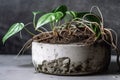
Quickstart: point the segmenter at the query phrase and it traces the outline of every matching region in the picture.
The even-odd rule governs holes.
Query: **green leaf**
[[[36,23],[36,15],[39,14],[44,14],[45,12],[38,11],[34,11],[32,12],[34,16],[33,19],[33,25],[35,29]]]
[[[101,22],[101,18],[98,16],[94,14],[87,14],[84,18],[85,20],[93,22],[97,22],[99,25]]]
[[[65,22],[69,22],[70,21],[74,18],[76,18],[76,12],[72,11],[66,11],[66,14],[64,18],[63,18]]]
[[[63,13],[63,17],[60,19],[63,19],[64,18],[66,14],[67,8],[65,5],[60,5],[62,6],[59,6],[53,10],[52,9],[52,13],[58,12],[62,12]]]
[[[63,13],[61,12],[55,12],[57,13],[53,13],[55,17],[55,22],[57,22],[63,17]],[[54,21],[54,20],[53,19],[53,21]]]
[[[70,15],[74,18],[78,17],[77,16],[76,12],[72,11],[67,11],[66,14]]]
[[[90,28],[94,31],[97,38],[100,38],[98,37],[102,34],[101,33],[99,25],[91,24]]]
[[[76,13],[77,16],[75,17],[82,18],[85,14],[89,14],[91,12],[76,12]]]
[[[59,20],[63,17],[63,13],[61,12],[57,12],[55,13],[49,13],[45,14],[39,18],[37,23],[36,28],[37,29],[42,26],[48,23],[55,21],[57,22]]]
[[[32,12],[34,16],[38,14],[42,14],[46,12],[36,11],[34,11]]]
[[[24,24],[22,23],[16,23],[14,24],[13,24],[5,35],[2,39],[3,45],[7,39],[20,31],[24,28]]]
[[[101,34],[100,28],[99,28],[101,22],[101,18],[94,13],[86,12],[78,12],[76,13],[78,18],[83,18],[84,16],[84,19],[90,22],[97,22],[99,25],[91,24],[91,27],[89,24],[88,26],[95,32],[97,39]]]
[[[52,10],[53,13],[61,11],[59,12],[62,12],[64,14],[66,14],[67,8],[65,5],[62,5],[56,8],[57,9]]]

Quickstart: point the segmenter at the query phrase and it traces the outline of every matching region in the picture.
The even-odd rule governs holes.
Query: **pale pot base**
[[[87,47],[82,45],[69,44],[67,45],[55,44],[51,44],[41,43],[33,42],[32,45],[32,59],[35,69],[37,72],[41,72],[50,74],[63,75],[81,75],[90,74],[98,72],[102,72],[106,70],[107,70],[110,60],[110,48],[105,46],[100,45],[92,46]]]

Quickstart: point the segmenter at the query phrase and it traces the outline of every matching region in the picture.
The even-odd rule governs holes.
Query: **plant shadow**
[[[21,64],[23,65],[18,65],[18,67],[21,67],[26,68],[31,67],[32,69],[33,66],[32,61],[31,63]]]
[[[92,74],[90,75],[97,76],[101,76],[112,75],[116,75],[120,74],[120,71],[116,62],[115,61],[111,61],[111,62],[107,71],[99,73]]]

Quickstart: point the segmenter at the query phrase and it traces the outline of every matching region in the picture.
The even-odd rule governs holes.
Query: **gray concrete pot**
[[[62,75],[77,75],[90,74],[98,72],[102,72],[106,70],[107,70],[108,66],[110,62],[110,56],[111,48],[109,46],[102,42],[98,44],[94,44],[90,46],[81,45],[75,44],[50,44],[44,43],[32,42],[32,60],[36,71],[38,72],[42,72],[51,74]]]

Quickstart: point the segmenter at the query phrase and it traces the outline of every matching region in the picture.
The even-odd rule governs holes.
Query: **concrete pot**
[[[90,74],[98,72],[102,72],[106,70],[107,70],[108,66],[110,62],[110,55],[111,49],[108,45],[103,42],[102,42],[98,44],[94,44],[90,46],[81,45],[76,43],[77,44],[50,44],[44,43],[32,42],[32,60],[36,71],[38,72],[42,72],[51,74],[62,75],[77,75]]]

